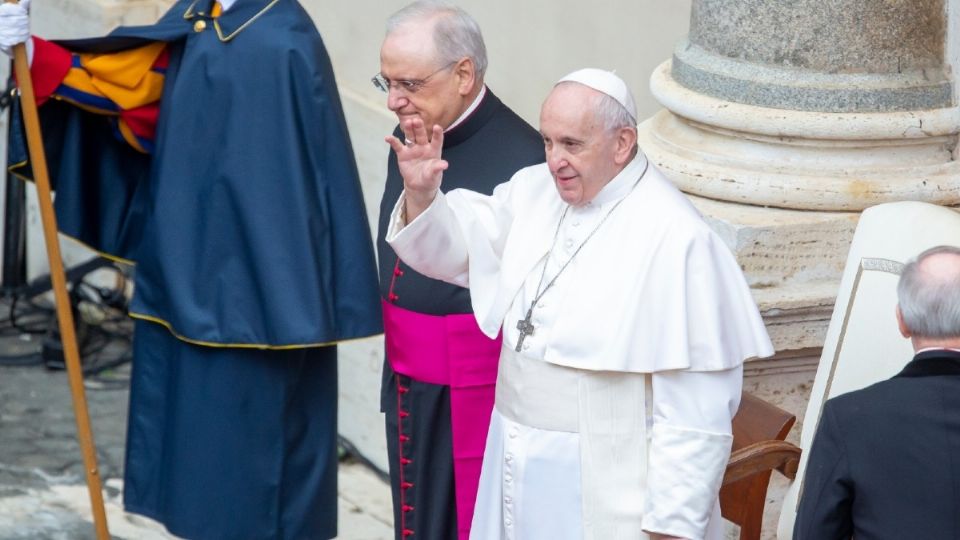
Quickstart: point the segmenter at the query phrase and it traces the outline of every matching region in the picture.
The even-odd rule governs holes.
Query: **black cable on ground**
[[[371,461],[363,456],[355,446],[350,441],[339,435],[338,436],[338,461],[342,462],[349,461],[356,461],[362,463],[372,471],[377,476],[382,480],[389,483],[389,472],[381,470]]]
[[[123,270],[108,261],[95,259],[68,270],[68,280],[71,284],[70,299],[76,318],[78,342],[84,374],[90,379],[130,362],[133,325],[127,314],[126,290],[127,278]],[[41,299],[49,289],[49,277],[44,276],[8,294],[6,299],[0,299],[0,305],[7,308],[5,315],[0,308],[0,340],[6,340],[7,348],[17,351],[5,354],[0,351],[0,366],[24,366],[44,364],[50,369],[63,369],[64,360],[54,307]],[[100,268],[110,268],[117,272],[117,283],[115,287],[99,287],[84,281],[88,274]],[[25,352],[20,350],[27,346],[18,340],[35,340],[37,350]],[[113,385],[121,379],[110,378],[109,383]]]

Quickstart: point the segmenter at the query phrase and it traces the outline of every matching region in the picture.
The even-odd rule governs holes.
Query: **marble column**
[[[689,37],[676,45],[673,58],[663,63],[651,76],[651,91],[665,108],[641,125],[640,144],[649,157],[685,192],[735,253],[746,274],[778,353],[773,359],[749,362],[743,388],[803,417],[852,236],[862,209],[875,204],[901,200],[920,200],[947,206],[960,206],[960,123],[954,63],[960,60],[960,0],[692,0]],[[773,474],[763,536],[772,539],[787,482]],[[799,425],[787,438],[798,443]]]
[[[651,90],[665,108],[641,125],[641,146],[651,158],[693,201],[723,236],[745,270],[778,351],[779,359],[754,365],[754,372],[814,371],[852,234],[861,210],[877,203],[901,200],[920,200],[948,206],[960,205],[960,163],[956,160],[960,113],[947,55],[947,0],[693,0],[689,37],[677,45],[672,59],[662,64],[651,77]]]

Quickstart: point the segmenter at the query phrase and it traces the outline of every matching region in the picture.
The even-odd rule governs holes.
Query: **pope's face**
[[[388,94],[388,108],[396,114],[400,122],[417,117],[421,118],[428,131],[436,124],[445,129],[453,123],[466,108],[455,65],[444,66],[437,58],[433,37],[433,23],[429,21],[414,21],[397,28],[387,36],[382,45],[380,55],[380,71],[382,76],[391,82]],[[397,81],[424,82],[415,92],[406,88]]]
[[[555,87],[542,106],[540,120],[540,131],[544,141],[547,163],[561,198],[570,205],[581,206],[592,200],[610,180],[614,178],[623,167],[618,158],[618,135],[607,131],[595,114],[597,99],[600,95],[597,91],[579,84],[562,84]]]

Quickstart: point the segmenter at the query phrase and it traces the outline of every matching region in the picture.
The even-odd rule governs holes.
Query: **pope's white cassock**
[[[644,530],[697,539],[722,537],[718,492],[732,443],[731,420],[739,404],[744,359],[772,354],[771,344],[736,260],[681,193],[640,153],[591,202],[575,208],[561,201],[546,163],[521,170],[487,197],[464,189],[438,194],[430,207],[408,225],[402,219],[403,198],[395,206],[387,239],[402,259],[423,274],[470,288],[475,313],[483,332],[492,337],[504,331],[494,414],[488,436],[471,539],[646,539]],[[518,353],[518,322],[524,319],[537,293],[569,263],[532,309],[533,333],[524,337]]]

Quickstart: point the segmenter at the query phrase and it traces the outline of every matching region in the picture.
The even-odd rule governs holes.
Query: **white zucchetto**
[[[585,68],[573,72],[560,79],[556,84],[564,82],[575,82],[581,84],[605,94],[611,97],[623,106],[636,122],[637,116],[637,111],[634,99],[625,82],[613,72],[594,68]]]

